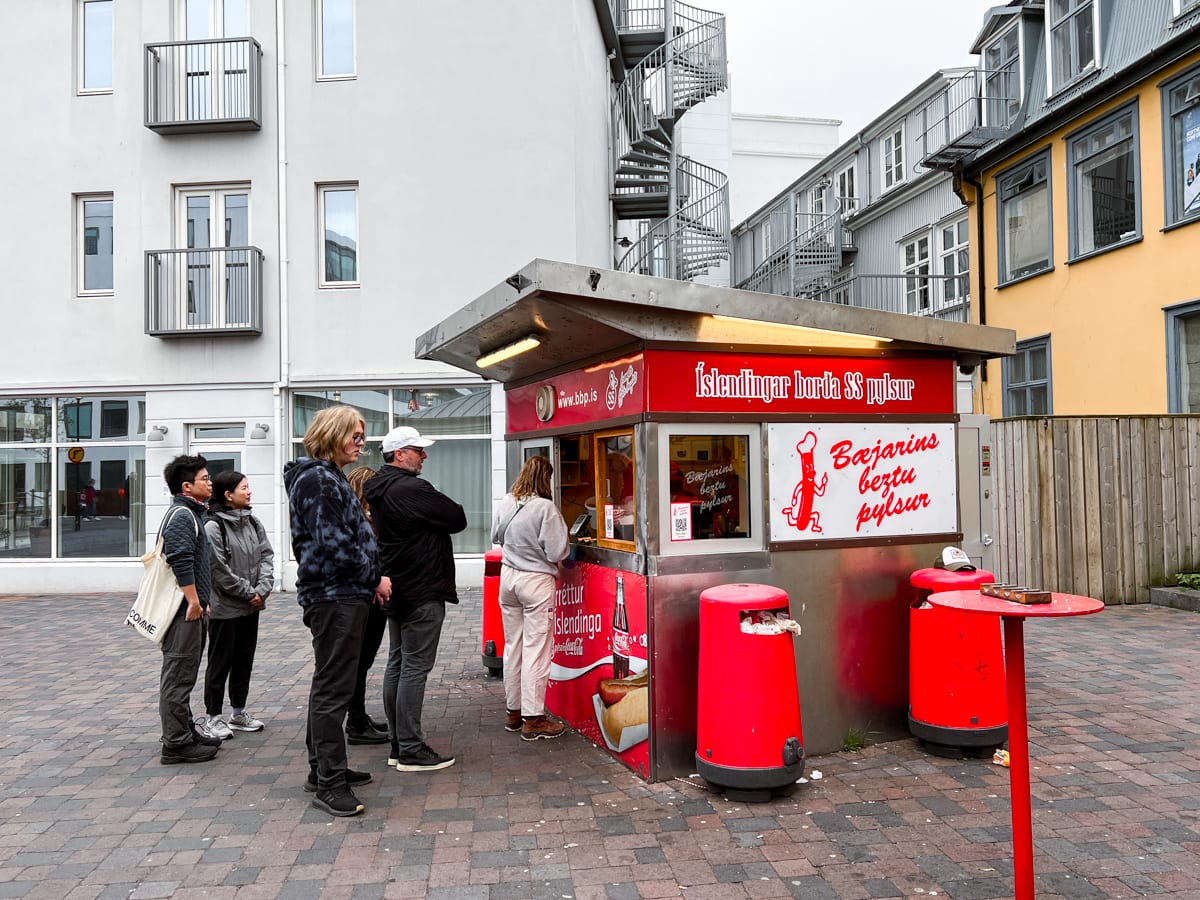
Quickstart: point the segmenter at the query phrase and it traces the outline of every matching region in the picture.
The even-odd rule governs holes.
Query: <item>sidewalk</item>
[[[986,761],[957,761],[924,755],[910,739],[809,760],[824,775],[782,800],[756,805],[729,803],[694,780],[646,785],[573,732],[555,741],[527,743],[504,731],[502,687],[479,662],[479,592],[465,592],[461,607],[450,610],[424,713],[429,743],[458,757],[456,766],[432,774],[386,771],[387,747],[350,747],[352,766],[374,772],[375,781],[357,791],[368,811],[354,819],[333,819],[308,805],[304,720],[311,650],[292,595],[275,597],[264,617],[250,707],[268,728],[228,740],[214,763],[162,767],[157,760],[157,649],[121,625],[129,595],[0,597],[0,898],[432,898],[438,900],[691,898],[839,898],[942,897],[965,900],[1013,896],[1007,771]],[[1037,897],[1095,898],[1158,895],[1200,898],[1200,615],[1141,605],[1072,620],[1026,623]],[[368,697],[379,697],[381,653]]]

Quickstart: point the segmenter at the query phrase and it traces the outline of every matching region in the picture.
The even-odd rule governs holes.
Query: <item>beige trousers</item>
[[[554,575],[521,571],[502,565],[499,598],[505,633],[503,672],[507,709],[520,709],[523,716],[545,715],[545,698],[553,649]]]

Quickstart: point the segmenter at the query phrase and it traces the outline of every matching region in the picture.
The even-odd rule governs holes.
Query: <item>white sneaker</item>
[[[233,732],[218,716],[203,716],[196,719],[196,726],[199,731],[207,737],[219,739],[223,741],[233,737]]]
[[[247,732],[255,732],[263,730],[264,724],[262,721],[255,718],[248,712],[244,711],[242,714],[232,714],[228,720],[228,726],[230,729]]]

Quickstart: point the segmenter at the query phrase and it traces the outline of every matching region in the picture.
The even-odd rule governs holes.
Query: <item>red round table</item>
[[[1101,601],[1079,595],[1051,593],[1051,603],[1027,604],[982,595],[975,589],[931,594],[927,599],[931,604],[965,612],[1000,616],[1003,621],[1006,693],[1008,712],[1010,763],[1010,803],[1011,807],[1015,897],[1019,900],[1034,900],[1034,880],[1025,670],[1023,643],[1023,623],[1026,618],[1057,617],[1093,614],[1105,608]]]

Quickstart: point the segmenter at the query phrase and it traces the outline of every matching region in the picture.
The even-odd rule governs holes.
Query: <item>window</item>
[[[904,128],[901,122],[880,140],[880,151],[882,174],[882,189],[885,191],[904,181],[905,176],[904,167]]]
[[[595,435],[596,493],[595,501],[597,542],[602,546],[621,546],[626,550],[636,539],[637,506],[636,455],[632,431],[625,430],[618,432],[603,432]]]
[[[81,0],[79,31],[80,35],[79,50],[80,93],[111,93],[113,85],[112,71],[113,41],[113,17],[111,0]]]
[[[1200,69],[1195,68],[1163,87],[1164,138],[1166,145],[1167,170],[1165,175],[1166,183],[1166,221],[1168,225],[1200,218]]]
[[[354,0],[316,0],[317,18],[318,59],[317,63],[318,79],[337,79],[354,78],[356,70],[355,47],[355,17]]]
[[[855,166],[853,162],[837,174],[836,181],[837,198],[841,205],[842,213],[847,214],[855,212],[858,207],[858,201],[855,184]]]
[[[128,403],[124,400],[103,400],[101,404],[101,415],[100,438],[115,438],[128,436]]]
[[[906,307],[909,314],[930,313],[931,303],[930,264],[930,240],[927,234],[904,244],[904,266]]]
[[[939,248],[940,274],[947,277],[942,279],[943,291],[942,303],[947,306],[969,302],[969,257],[968,236],[969,232],[967,219],[963,218],[956,222],[944,225],[939,228]]]
[[[1168,389],[1169,413],[1200,414],[1200,300],[1166,309],[1167,339]]]
[[[811,189],[810,196],[810,208],[814,217],[825,215],[825,182]]]
[[[330,185],[318,187],[323,257],[320,286],[324,287],[341,286],[357,286],[359,279],[357,260],[357,185]]]
[[[986,126],[1006,127],[1013,122],[1021,106],[1020,55],[1020,31],[1017,25],[1013,25],[984,48],[982,56],[983,72],[983,112]]]
[[[69,440],[89,440],[92,436],[92,402],[68,403],[63,405],[63,413],[64,439]]]
[[[1010,416],[1051,415],[1052,411],[1050,383],[1050,341],[1048,336],[1018,343],[1015,355],[1004,360],[1004,390],[1003,415]]]
[[[1052,252],[1050,191],[1049,186],[1049,152],[1045,151],[1037,157],[997,177],[997,188],[999,223],[999,236],[1000,282],[1008,282],[1051,269]]]
[[[1069,173],[1068,190],[1071,214],[1071,256],[1075,258],[1140,237],[1139,168],[1135,105],[1103,120],[1077,136],[1068,139]]]
[[[182,0],[179,37],[188,43],[182,50],[185,71],[179,73],[179,90],[175,100],[180,110],[186,109],[187,121],[217,120],[252,116],[249,100],[251,95],[249,49],[248,43],[221,39],[244,38],[250,35],[248,0]]]
[[[79,226],[77,276],[78,294],[111,294],[113,290],[113,202],[112,195],[77,197],[76,215]]]
[[[1175,11],[1175,15],[1179,16],[1189,11],[1200,7],[1200,0],[1174,0]]]
[[[667,555],[724,552],[761,549],[765,530],[762,517],[763,501],[756,494],[761,481],[757,469],[761,456],[758,427],[707,424],[700,428],[693,425],[659,425],[659,456],[654,490],[668,489],[669,494],[660,500],[660,554]]]
[[[1097,43],[1094,0],[1050,0],[1046,11],[1049,34],[1049,53],[1052,94],[1096,65]]]
[[[227,327],[245,324],[250,322],[252,281],[251,262],[254,251],[250,248],[249,227],[249,190],[246,186],[179,190],[177,194],[179,246],[186,249],[186,286],[186,299],[185,320],[188,327]]]

